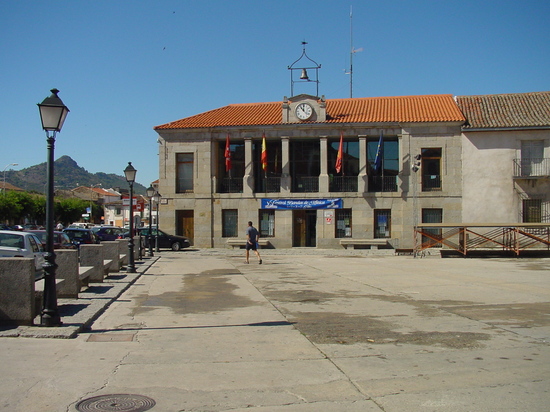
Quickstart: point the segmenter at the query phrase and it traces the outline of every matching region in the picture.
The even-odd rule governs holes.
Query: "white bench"
[[[246,244],[246,240],[235,238],[231,238],[226,241],[227,245],[232,247],[233,248],[245,248]],[[266,247],[270,246],[270,244],[269,240],[262,238],[260,238],[258,242],[261,248],[262,247]]]
[[[366,247],[367,245],[371,249],[378,249],[379,246],[384,247],[388,245],[388,239],[365,239],[343,238],[345,239],[340,239],[340,243],[344,248],[349,249],[353,249],[357,246],[362,247]]]

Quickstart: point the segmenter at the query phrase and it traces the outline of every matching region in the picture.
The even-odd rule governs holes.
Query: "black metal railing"
[[[371,176],[369,179],[369,183],[368,192],[397,192],[398,190],[397,180],[397,176]]]
[[[441,181],[441,176],[439,175],[422,175],[422,191],[438,191],[442,190]]]
[[[293,179],[292,192],[319,192],[319,180],[318,176],[295,176]]]
[[[358,188],[358,180],[357,176],[333,176],[330,181],[329,188],[329,192],[357,192]]]
[[[277,193],[281,191],[281,177],[266,177],[268,178],[263,178],[258,182],[258,186],[256,191],[262,193]]]
[[[243,177],[237,177],[235,178],[224,178],[220,179],[219,184],[219,193],[243,193]]]
[[[550,176],[550,158],[528,158],[526,159],[514,159],[514,176],[517,177],[527,178],[528,177],[546,177]]]

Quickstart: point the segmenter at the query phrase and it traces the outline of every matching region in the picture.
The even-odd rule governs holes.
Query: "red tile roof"
[[[465,118],[457,106],[452,95],[427,95],[417,96],[334,99],[326,99],[327,124],[342,123],[373,123],[396,122],[464,122]],[[233,104],[203,113],[157,126],[154,130],[195,128],[274,125],[282,124],[282,102]]]
[[[535,92],[531,93],[503,94],[469,96],[457,96],[457,103],[467,119],[467,123],[463,127],[464,129],[493,128],[503,128],[546,127],[550,126],[550,92]]]

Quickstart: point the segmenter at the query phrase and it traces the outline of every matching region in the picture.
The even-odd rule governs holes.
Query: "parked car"
[[[97,238],[91,229],[68,228],[63,230],[64,234],[65,232],[71,240],[72,243],[78,247],[82,244],[95,244],[99,243]]]
[[[98,237],[99,241],[112,241],[118,239],[122,239],[126,231],[122,228],[113,226],[96,226],[91,229],[97,237]]]
[[[176,235],[170,235],[160,230],[159,230],[153,228],[151,232],[154,238],[155,234],[158,240],[158,244],[159,248],[168,248],[174,251],[178,251],[184,248],[188,248],[190,244],[189,240],[185,237]],[[145,246],[148,247],[148,242],[149,228],[142,228],[138,230],[139,235],[145,237]],[[153,243],[156,240],[153,238]]]
[[[42,230],[45,228],[42,226],[40,226],[36,224],[26,224],[23,226],[23,230],[25,231],[36,230]]]
[[[66,233],[58,231],[54,231],[54,249],[74,249],[76,246],[72,242],[68,235]],[[27,232],[35,234],[41,241],[44,248],[46,248],[46,230],[27,230]]]
[[[33,258],[35,263],[36,276],[40,278],[43,274],[43,268],[45,252],[40,239],[35,234],[26,232],[16,231],[0,230],[0,257],[18,257]]]

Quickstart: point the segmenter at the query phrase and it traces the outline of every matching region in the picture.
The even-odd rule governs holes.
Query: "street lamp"
[[[137,171],[132,165],[129,161],[127,166],[124,170],[125,177],[130,187],[130,203],[129,201],[130,209],[130,220],[129,224],[130,236],[128,247],[129,245],[129,252],[127,269],[127,273],[136,273],[136,269],[134,259],[134,238],[133,215],[133,185],[135,181],[135,178]]]
[[[155,204],[156,202],[156,222],[155,243],[155,251],[159,253],[158,242],[158,238],[159,218],[159,208],[161,195],[157,190],[153,196],[153,200]]]
[[[7,165],[6,166],[3,171],[3,192],[5,195],[6,189],[6,170],[11,166],[16,166],[19,164],[17,163],[11,163]]]
[[[155,190],[151,185],[146,191],[147,196],[149,199],[149,220],[148,241],[148,254],[149,258],[154,256],[153,251],[152,238],[153,240],[152,231],[152,201],[153,197],[155,194]]]
[[[43,129],[46,133],[48,154],[47,161],[47,182],[48,186],[46,204],[46,250],[44,267],[44,283],[43,306],[41,313],[41,326],[59,326],[62,324],[57,305],[56,282],[56,270],[57,266],[55,261],[54,244],[54,228],[55,224],[54,205],[54,155],[55,139],[56,133],[61,131],[65,120],[69,110],[58,96],[59,90],[55,89],[51,89],[52,95],[46,98],[38,105]]]

